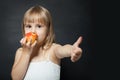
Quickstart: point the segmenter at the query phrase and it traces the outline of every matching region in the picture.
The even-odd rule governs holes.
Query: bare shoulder
[[[15,55],[15,59],[18,59],[21,55],[22,51],[22,47],[21,47],[17,49]]]
[[[62,45],[57,43],[53,43],[53,50],[55,53],[59,53],[58,52],[62,47]]]
[[[16,52],[21,52],[22,51],[22,47],[18,48]]]
[[[22,50],[22,47],[18,48],[16,51],[16,55],[17,55],[21,54]]]
[[[15,67],[15,66],[19,60],[21,56],[22,50],[22,48],[18,48],[16,51],[15,56],[13,67]]]
[[[58,47],[59,47],[63,46],[61,44],[53,43],[52,47],[55,49]]]

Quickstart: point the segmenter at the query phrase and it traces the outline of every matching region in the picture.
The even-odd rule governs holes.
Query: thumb
[[[82,38],[81,35],[73,45],[74,46],[80,47],[78,46],[80,45],[82,41]]]

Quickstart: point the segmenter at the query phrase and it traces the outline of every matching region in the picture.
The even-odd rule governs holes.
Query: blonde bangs
[[[29,23],[33,23],[37,21],[37,22],[47,25],[47,23],[44,15],[38,14],[39,13],[34,13],[32,14],[26,14],[23,21],[25,22],[23,22],[24,24]]]

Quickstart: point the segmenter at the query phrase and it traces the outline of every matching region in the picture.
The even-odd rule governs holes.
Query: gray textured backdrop
[[[11,76],[10,75],[12,66],[14,59],[16,49],[21,46],[20,45],[19,41],[22,37],[21,30],[21,23],[23,16],[23,15],[28,8],[37,4],[41,5],[45,7],[51,12],[53,20],[53,23],[56,35],[56,41],[61,44],[63,45],[67,43],[72,44],[76,41],[79,36],[83,36],[83,42],[80,46],[83,50],[83,55],[81,59],[77,62],[76,63],[72,63],[70,60],[70,58],[66,58],[62,60],[62,62],[61,67],[62,65],[61,72],[61,80],[94,80],[95,78],[95,67],[95,55],[94,51],[95,47],[94,38],[94,32],[95,22],[94,18],[95,13],[94,2],[91,0],[4,0],[0,2],[0,80],[11,80]]]

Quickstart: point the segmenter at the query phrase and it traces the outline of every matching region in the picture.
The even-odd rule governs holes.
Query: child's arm
[[[82,54],[82,50],[79,46],[82,41],[82,37],[79,37],[77,41],[72,45],[68,44],[64,45],[65,46],[58,45],[55,47],[55,51],[54,51],[56,55],[58,58],[71,57],[71,61],[74,62],[78,60],[78,58],[79,60]]]
[[[22,49],[23,48],[19,48],[16,53],[15,60],[12,68],[11,77],[12,75],[12,80],[22,80],[26,72],[27,68],[29,62],[30,56],[26,54],[23,54]]]
[[[26,40],[24,37],[21,41],[21,43],[23,46],[23,47],[18,49],[16,52],[15,59],[12,69],[11,74],[12,80],[22,80],[23,79],[26,72],[29,64],[30,58],[32,51],[32,50],[34,46],[33,45],[37,44],[35,43],[32,45],[31,46],[29,42],[27,43],[26,44]]]

